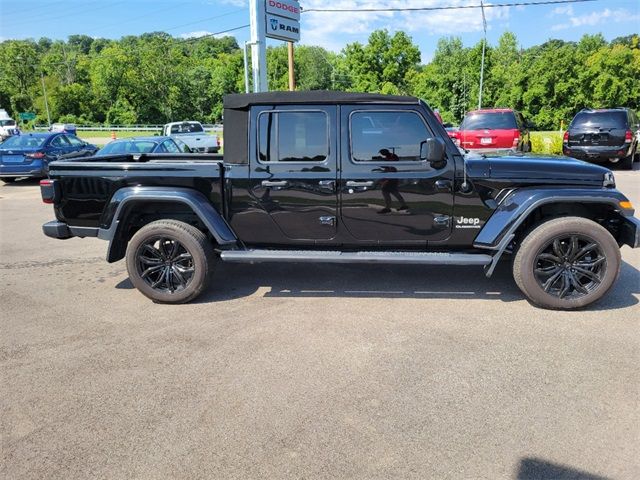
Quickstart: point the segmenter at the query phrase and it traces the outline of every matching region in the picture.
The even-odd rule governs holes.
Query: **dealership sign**
[[[283,17],[297,21],[299,21],[300,17],[300,7],[298,1],[282,0],[266,0],[266,13]]]
[[[284,0],[265,0],[266,13],[265,17],[266,25],[266,36],[272,38],[292,42],[296,42],[300,40],[300,26],[299,22],[301,10],[298,1]]]

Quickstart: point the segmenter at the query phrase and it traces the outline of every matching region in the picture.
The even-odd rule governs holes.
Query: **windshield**
[[[16,122],[12,119],[7,119],[9,120],[0,120],[0,126],[15,126]]]
[[[596,112],[582,112],[577,114],[571,124],[571,128],[610,128],[627,129],[626,124],[627,116],[625,111],[600,111]]]
[[[484,112],[480,113],[476,112],[471,112],[466,115],[460,126],[460,130],[478,130],[485,129],[489,130],[506,129],[518,129],[516,122],[514,112]]]
[[[99,156],[119,154],[129,154],[148,153],[152,152],[156,145],[156,143],[152,141],[134,141],[120,141],[112,142],[103,147],[96,155]]]
[[[18,135],[10,137],[1,144],[0,143],[0,148],[5,149],[33,148],[38,148],[42,146],[48,137],[40,136],[37,137],[28,135]]]
[[[171,134],[184,133],[199,133],[204,131],[202,126],[198,123],[181,123],[183,124],[171,125]]]

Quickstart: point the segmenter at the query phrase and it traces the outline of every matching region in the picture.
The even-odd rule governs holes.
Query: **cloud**
[[[199,30],[201,31],[196,31],[184,33],[179,35],[179,37],[184,39],[195,38],[211,35],[213,33],[205,30]]]
[[[619,23],[640,20],[640,15],[631,13],[625,9],[617,9],[613,10],[606,8],[603,10],[581,15],[575,15],[572,8],[567,14],[568,16],[565,22],[553,25],[550,30],[555,31],[586,26],[594,26],[604,22],[613,23]]]
[[[439,7],[443,3],[438,0],[406,0],[402,2],[391,0],[339,0],[328,3],[323,0],[307,0],[302,3],[305,10],[317,8],[348,9],[361,9],[355,12],[303,12],[301,19],[302,43],[319,45],[334,51],[339,51],[348,43],[356,41],[365,42],[373,30],[384,27],[392,31],[401,30],[422,35],[448,35],[482,31],[482,16],[479,8],[425,11],[381,12],[367,12],[361,10],[366,9],[403,7],[408,8]],[[509,7],[496,7],[484,9],[489,29],[492,21],[499,20],[504,21],[509,18]],[[447,5],[457,6],[476,5],[478,0],[451,0]]]

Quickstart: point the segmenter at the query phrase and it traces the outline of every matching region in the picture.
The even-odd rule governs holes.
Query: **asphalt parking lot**
[[[221,265],[211,289],[194,304],[173,307],[153,304],[131,287],[123,262],[105,263],[106,243],[96,239],[57,241],[42,236],[40,225],[53,218],[51,207],[40,202],[36,181],[0,187],[1,422],[3,479],[169,478],[424,479],[640,479],[640,251],[624,247],[622,274],[613,291],[600,303],[582,312],[553,312],[533,308],[522,298],[506,264],[488,281],[481,269],[390,266]],[[640,208],[640,172],[615,172],[619,187]]]

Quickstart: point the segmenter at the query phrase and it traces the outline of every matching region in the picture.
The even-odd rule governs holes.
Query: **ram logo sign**
[[[267,13],[266,16],[266,36],[268,37],[286,41],[295,42],[299,41],[300,37],[300,30],[298,21],[285,18]]]

